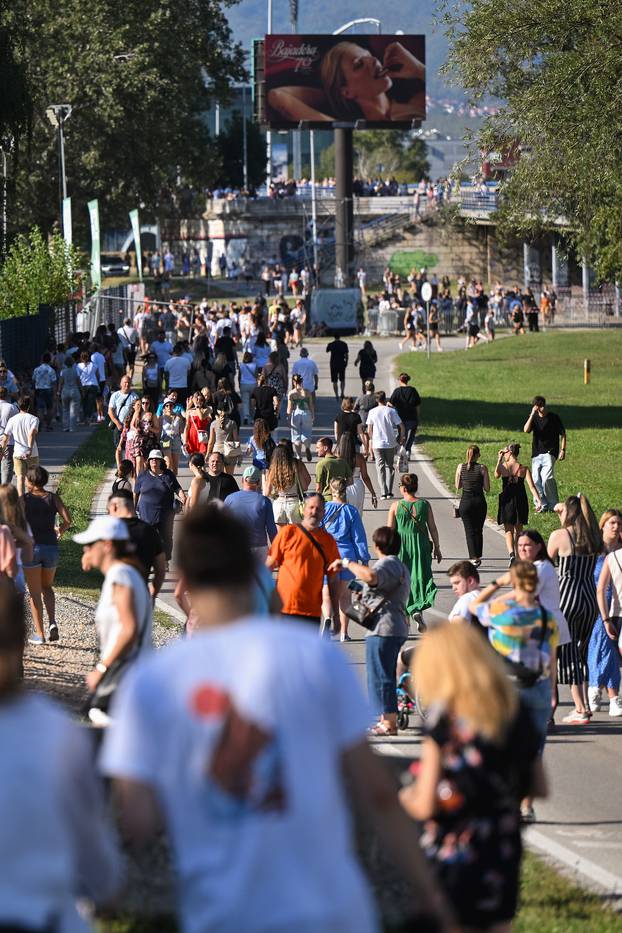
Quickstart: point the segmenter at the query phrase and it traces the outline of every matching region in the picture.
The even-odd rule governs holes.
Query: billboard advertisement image
[[[355,124],[360,121],[368,128],[403,128],[425,118],[425,37],[420,35],[359,35],[353,36],[270,34],[264,39],[265,69],[265,104],[266,122],[274,128],[291,128],[302,124],[325,129],[336,123]]]

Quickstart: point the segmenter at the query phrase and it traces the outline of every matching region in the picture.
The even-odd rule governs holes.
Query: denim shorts
[[[59,562],[59,545],[45,544],[37,545],[35,544],[33,550],[33,558],[31,562],[23,562],[23,566],[26,568],[42,567],[44,569],[51,569],[56,568]]]

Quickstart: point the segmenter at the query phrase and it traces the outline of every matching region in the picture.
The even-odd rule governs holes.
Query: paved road
[[[622,723],[602,713],[595,715],[592,724],[583,727],[559,726],[547,743],[545,759],[551,782],[551,798],[537,805],[538,824],[527,832],[530,842],[580,872],[583,880],[589,879],[611,894],[622,895],[622,835],[619,830],[622,821],[617,777]],[[432,503],[439,531],[443,560],[434,574],[439,590],[434,609],[429,611],[430,616],[443,617],[455,602],[445,575],[450,564],[467,556],[462,526],[453,516],[453,502],[436,478],[431,461],[418,451],[411,466],[419,475],[421,494]],[[314,436],[331,433],[337,405],[330,385],[325,341],[309,341],[308,346],[320,369],[319,401]],[[503,539],[491,525],[485,529],[484,559],[481,571],[483,583],[489,582],[508,566]],[[418,756],[420,737],[419,721],[415,716],[409,728],[394,739],[384,739],[375,743],[379,752],[408,759]],[[387,338],[374,340],[379,357],[377,386],[390,390],[397,339]],[[344,647],[353,664],[364,678],[364,645],[363,630],[352,624],[353,641]],[[375,512],[367,499],[363,520],[369,536],[384,520],[388,506],[383,502]],[[357,395],[360,385],[356,370],[350,365],[346,392]],[[445,351],[463,349],[463,337],[444,340]],[[166,581],[162,601],[173,609],[172,581]],[[560,721],[570,705],[569,692],[562,690],[562,703],[557,717]],[[349,341],[352,361],[362,343],[359,338]],[[428,363],[424,353],[417,352],[417,366],[423,369]],[[180,477],[185,488],[189,482],[189,472],[183,469]],[[422,407],[422,433],[425,434],[425,398]],[[375,469],[370,469],[377,489]],[[281,426],[279,436],[288,433]]]

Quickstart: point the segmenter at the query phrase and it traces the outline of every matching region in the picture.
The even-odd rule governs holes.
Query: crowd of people
[[[411,464],[424,401],[405,372],[392,392],[379,388],[378,353],[367,339],[352,362],[348,342],[337,336],[311,350],[327,355],[334,416],[331,433],[316,437],[320,367],[309,351],[304,301],[290,308],[277,297],[270,303],[146,306],[132,319],[45,355],[32,398],[0,384],[0,419],[14,395],[19,407],[4,420],[2,443],[12,454],[19,486],[0,485],[0,727],[10,748],[0,782],[7,870],[0,886],[0,928],[77,930],[76,894],[106,903],[121,883],[117,843],[85,737],[52,703],[23,689],[24,593],[29,590],[33,646],[64,639],[55,616],[53,588],[59,537],[70,530],[72,518],[37,461],[36,436],[43,426],[54,430],[65,406],[61,379],[76,353],[96,382],[76,380],[74,419],[107,420],[116,452],[116,476],[103,514],[76,536],[84,572],[104,576],[95,616],[99,658],[86,677],[88,722],[105,730],[95,767],[109,781],[123,834],[140,844],[165,828],[173,844],[180,920],[188,931],[229,930],[377,931],[377,909],[353,849],[347,802],[354,798],[398,869],[413,886],[421,929],[508,929],[517,908],[522,824],[535,820],[534,799],[547,793],[543,757],[547,733],[554,725],[558,683],[569,685],[574,704],[564,723],[584,725],[607,700],[610,717],[621,717],[619,646],[622,593],[622,512],[609,508],[598,523],[584,494],[559,499],[554,466],[567,455],[563,420],[537,395],[522,427],[532,438],[532,460],[521,464],[519,444],[504,446],[492,472],[473,443],[454,474],[467,551],[447,572],[456,602],[445,621],[430,613],[439,592],[433,569],[446,545]],[[424,731],[421,760],[405,772],[399,793],[367,739],[398,734],[398,682],[420,709]],[[509,569],[486,587],[479,580],[491,471],[501,483],[498,516],[508,547]],[[152,652],[153,603],[169,571],[174,575],[175,597],[186,619],[183,638]],[[350,642],[364,630],[367,698],[344,652],[330,641]],[[529,490],[536,510],[556,512],[561,525],[546,542],[529,524]],[[36,856],[39,871],[24,878],[10,852]],[[362,514],[367,497],[373,509],[384,505],[369,541]],[[357,369],[360,395],[347,396],[348,367]],[[185,490],[179,469],[186,461],[193,479]],[[39,773],[39,783],[18,780],[25,773]],[[18,794],[25,823],[13,813]],[[28,729],[39,741],[17,741]],[[410,639],[412,621],[421,638]]]

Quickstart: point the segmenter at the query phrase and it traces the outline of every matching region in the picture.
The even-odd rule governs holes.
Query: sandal
[[[393,730],[389,728],[385,723],[379,722],[375,726],[368,729],[368,735],[373,736],[396,736],[398,733],[397,729]]]

